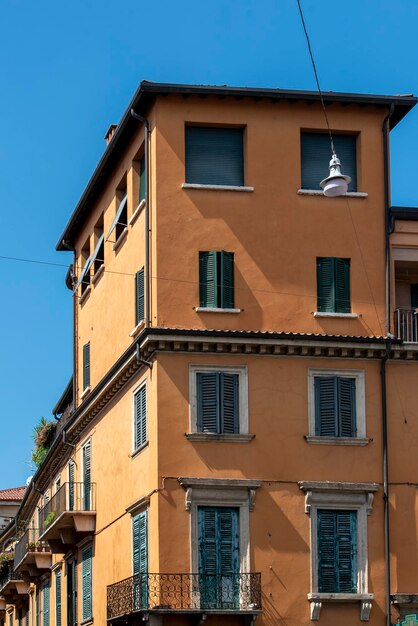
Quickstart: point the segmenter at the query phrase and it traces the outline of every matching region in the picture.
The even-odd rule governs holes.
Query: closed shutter
[[[83,389],[89,388],[90,384],[90,344],[89,342],[83,346]]]
[[[139,448],[147,442],[147,414],[146,391],[146,383],[134,394],[134,408],[135,422],[134,426],[135,430],[134,437],[135,435],[135,450]]]
[[[83,479],[84,501],[84,510],[89,511],[91,508],[91,441],[88,441],[83,447]]]
[[[317,310],[321,312],[335,312],[335,297],[334,274],[334,267],[333,258],[317,258]]]
[[[144,318],[144,268],[143,268],[135,274],[135,302],[136,308],[135,312],[136,316],[136,325],[140,323]]]
[[[199,252],[199,282],[200,306],[214,308],[218,306],[217,291],[218,293],[217,268],[217,263],[216,252],[210,251],[212,252]]]
[[[49,582],[46,582],[43,587],[43,626],[49,626],[50,622],[50,591]]]
[[[186,167],[186,182],[197,184],[240,186],[244,185],[243,164],[243,129],[186,126],[185,133]]]
[[[56,582],[55,592],[56,608],[56,626],[62,626],[62,615],[61,610],[62,604],[61,593],[62,595],[61,577],[61,573],[60,571],[56,573],[55,583]]]
[[[338,377],[339,419],[339,436],[344,437],[355,437],[357,433],[356,430],[356,399],[355,395],[356,391],[355,386],[356,381],[352,378],[346,378]]]
[[[357,515],[355,511],[339,511],[317,510],[318,539],[318,591],[326,593],[355,593],[357,589]]]
[[[146,176],[146,170],[145,157],[142,157],[140,161],[140,179],[139,198],[139,202],[140,202],[146,198],[146,183],[147,185]]]
[[[224,434],[233,434],[239,432],[239,374],[219,373],[220,387],[221,421],[221,432]]]
[[[221,292],[221,299],[220,306],[223,308],[234,308],[234,254],[228,252],[222,251],[219,253],[220,259],[220,266],[221,274],[220,278]]]
[[[335,258],[334,261],[335,283],[335,312],[346,313],[351,312],[350,293],[350,261],[347,259],[343,259]]]
[[[76,626],[77,622],[77,588],[76,567],[76,563],[74,559],[67,562],[67,626]]]
[[[208,372],[206,373],[197,373],[197,414],[198,412],[197,427],[199,432],[219,433],[219,417],[220,411],[218,385],[218,373],[214,372]]]
[[[133,517],[133,575],[144,573],[147,573],[148,569],[148,512],[144,511]]]
[[[337,436],[337,400],[336,396],[337,388],[337,382],[336,377],[332,376],[328,377],[319,376],[314,378],[315,398],[315,434],[318,436]]]
[[[92,546],[88,546],[82,553],[82,617],[83,621],[91,619],[92,615]]]
[[[38,583],[36,590],[36,613],[35,618],[36,616],[36,626],[40,626],[40,613],[41,609],[40,602],[41,600],[40,587]]]
[[[74,510],[74,496],[75,482],[74,484],[75,478],[75,466],[74,461],[70,461],[68,465],[68,474],[69,478],[68,489],[68,500],[69,498],[68,505],[70,511]]]
[[[332,156],[329,135],[324,133],[301,133],[301,183],[302,189],[320,189],[320,182],[329,175],[329,163]],[[336,134],[333,138],[335,149],[342,165],[342,173],[351,177],[351,182],[347,191],[357,191],[356,145],[356,136]]]

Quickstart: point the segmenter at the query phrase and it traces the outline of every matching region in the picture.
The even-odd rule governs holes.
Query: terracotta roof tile
[[[23,486],[24,487],[19,487],[2,490],[0,490],[0,500],[13,501],[18,501],[22,500],[26,491],[27,487]]]

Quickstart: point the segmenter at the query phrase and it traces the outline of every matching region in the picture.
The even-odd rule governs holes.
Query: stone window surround
[[[365,370],[353,369],[313,368],[308,368],[308,434],[305,439],[310,443],[319,443],[335,445],[366,445],[369,441],[366,434],[365,384]],[[314,384],[315,378],[320,376],[332,376],[349,377],[355,379],[356,402],[356,415],[357,437],[331,437],[317,436],[315,433],[315,391]]]
[[[360,602],[360,619],[368,622],[374,596],[368,592],[367,516],[371,514],[374,494],[379,488],[378,483],[359,483],[316,481],[300,481],[299,486],[305,493],[305,511],[310,517],[311,567],[311,591],[307,596],[310,603],[312,621],[319,620],[321,610],[323,602]],[[358,593],[324,593],[318,591],[317,521],[317,509],[342,510],[357,510],[357,549]]]
[[[193,364],[189,366],[189,399],[190,415],[189,428],[192,435],[199,433],[199,440],[204,439],[212,440],[219,437],[223,440],[247,441],[252,439],[252,436],[248,437],[249,433],[248,404],[248,370],[247,366],[211,365],[200,364],[196,365]],[[209,372],[225,372],[231,374],[238,374],[239,378],[239,434],[224,434],[200,433],[197,428],[197,373],[207,373]],[[197,439],[197,437],[192,436],[191,439]]]
[[[240,573],[250,573],[250,548],[249,525],[249,514],[254,508],[255,491],[261,484],[260,480],[232,479],[214,479],[179,477],[179,484],[186,489],[185,507],[191,514],[190,520],[191,526],[191,553],[190,558],[191,572],[199,572],[198,537],[198,506],[235,507],[239,509],[240,549]]]

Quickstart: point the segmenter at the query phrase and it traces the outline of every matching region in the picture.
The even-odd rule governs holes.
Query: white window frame
[[[369,441],[366,432],[365,380],[365,371],[356,369],[308,368],[308,434],[305,439],[310,443],[334,445],[366,445]],[[328,377],[335,376],[355,379],[356,413],[356,429],[357,433],[356,437],[341,437],[319,436],[315,434],[315,378],[320,377]]]
[[[380,487],[375,483],[349,483],[300,481],[298,486],[306,493],[305,500],[305,512],[310,516],[310,557],[311,561],[310,570],[311,574],[310,581],[311,590],[308,597],[311,607],[311,618],[314,622],[319,619],[323,602],[352,602],[359,601],[361,605],[361,621],[368,621],[374,595],[368,592],[368,557],[367,534],[367,516],[371,514],[374,494]],[[357,593],[326,593],[318,591],[318,552],[317,529],[317,509],[334,511],[345,510],[357,511]]]
[[[190,418],[189,424],[190,432],[188,438],[194,440],[214,440],[237,441],[247,441],[253,438],[249,433],[248,400],[248,369],[246,366],[206,365],[202,364],[198,365],[193,364],[189,366],[189,396]],[[239,378],[239,434],[221,434],[203,433],[198,430],[197,425],[198,421],[197,394],[197,373],[224,372],[230,374],[237,374]]]
[[[149,422],[148,418],[149,414],[148,397],[148,385],[147,378],[143,378],[135,388],[132,392],[132,401],[131,399],[132,407],[132,457],[142,450],[148,445],[149,439]],[[146,441],[138,447],[135,446],[136,442],[135,440],[136,434],[136,426],[135,403],[135,396],[145,385],[146,391],[145,390],[146,398]]]

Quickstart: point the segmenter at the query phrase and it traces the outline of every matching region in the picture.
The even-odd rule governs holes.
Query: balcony
[[[52,561],[51,550],[49,544],[45,541],[39,541],[39,529],[28,528],[15,546],[14,566],[16,572],[22,572],[25,578],[36,578],[51,567]]]
[[[396,338],[411,343],[418,343],[418,309],[413,309],[404,308],[395,310],[394,327],[394,331]]]
[[[131,616],[137,613],[172,614],[227,614],[257,616],[261,611],[261,573],[242,573],[223,575],[214,575],[179,573],[177,574],[138,574],[107,587],[107,622],[126,621]]]
[[[23,580],[22,574],[15,571],[13,561],[2,567],[0,574],[0,594],[6,602],[8,604],[15,604],[21,596],[27,594],[29,587],[29,583]]]
[[[418,261],[410,259],[395,259],[394,269],[395,287],[395,302],[394,333],[397,338],[409,343],[418,343]],[[398,252],[397,257],[402,251]]]
[[[95,483],[83,483],[69,482],[63,484],[50,500],[39,512],[40,535],[39,540],[43,542],[48,541],[52,553],[62,553],[67,551],[69,546],[74,545],[86,536],[94,532],[96,519],[95,502]]]

